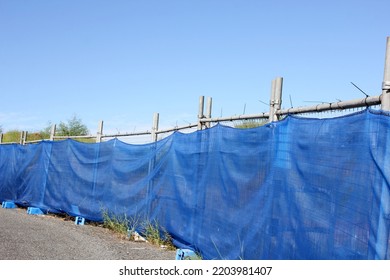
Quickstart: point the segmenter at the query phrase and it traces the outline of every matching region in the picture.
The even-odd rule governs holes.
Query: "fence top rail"
[[[0,144],[3,145],[19,144],[21,143],[19,142],[1,142]]]
[[[153,132],[148,131],[145,131],[141,132],[126,133],[118,134],[105,134],[100,137],[104,138],[114,138],[119,137],[134,136],[149,135]]]
[[[33,140],[23,142],[26,144],[31,144],[38,143],[49,140],[50,139],[41,139],[39,140]]]
[[[293,108],[285,109],[280,109],[276,111],[276,115],[283,115],[316,112],[343,110],[353,108],[372,106],[381,104],[381,96],[372,96],[361,99],[357,99],[345,101],[341,101],[328,103],[324,103],[311,106]],[[214,118],[203,118],[198,121],[202,123],[211,122],[217,122],[228,121],[241,120],[258,119],[265,118],[263,119],[269,118],[269,112],[265,113],[248,115],[242,115],[226,117]]]
[[[289,109],[277,110],[276,113],[278,115],[282,115],[295,114],[315,112],[342,110],[361,107],[365,107],[377,105],[381,105],[381,96],[372,96],[361,99],[357,99],[346,101],[341,101],[329,103],[324,103],[316,105],[304,107],[290,108]]]
[[[57,135],[53,136],[53,139],[86,139],[95,138],[98,136],[94,135],[86,135],[70,136],[55,136]]]
[[[241,120],[256,119],[260,119],[262,118],[267,119],[269,118],[269,114],[268,112],[266,113],[257,114],[245,115],[240,115],[227,117],[211,118],[203,118],[199,120],[199,121],[203,123],[208,122],[217,122],[228,121]]]
[[[155,133],[158,134],[172,132],[186,129],[193,128],[198,126],[198,124],[187,124],[189,125],[181,126],[177,126],[173,128],[161,130],[156,131]]]

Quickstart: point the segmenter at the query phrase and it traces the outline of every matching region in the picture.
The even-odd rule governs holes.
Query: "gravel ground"
[[[100,226],[90,225],[87,224],[83,226],[75,225],[73,221],[51,215],[28,215],[26,209],[21,208],[13,209],[8,209],[0,208],[0,260],[174,260],[176,252],[160,248],[157,246],[147,243],[135,242],[122,239],[112,232]]]

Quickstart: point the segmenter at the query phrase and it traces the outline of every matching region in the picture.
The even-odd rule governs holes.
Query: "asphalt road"
[[[131,241],[123,239],[106,229],[98,226],[85,224],[85,226],[75,225],[73,221],[50,215],[28,215],[26,209],[21,208],[15,209],[8,209],[0,208],[0,260],[174,260],[176,252],[163,249],[151,244]]]

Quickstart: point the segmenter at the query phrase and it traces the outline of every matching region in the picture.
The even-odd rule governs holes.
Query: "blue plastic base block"
[[[17,208],[16,204],[12,201],[5,201],[3,202],[2,203],[2,208],[9,208],[9,209],[13,208]]]
[[[27,212],[27,214],[34,215],[42,215],[46,214],[39,208],[33,207],[28,207]]]
[[[78,216],[77,216],[75,220],[75,224],[78,225],[84,225],[85,223],[85,218]]]
[[[176,254],[176,260],[200,260],[201,258],[193,251],[189,249],[177,249]]]
[[[81,214],[78,206],[76,205],[70,205],[72,214],[74,215],[72,216],[80,216]]]

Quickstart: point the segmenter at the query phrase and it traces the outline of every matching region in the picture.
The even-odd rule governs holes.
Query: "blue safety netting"
[[[0,146],[0,201],[12,200],[22,205],[38,207],[53,212],[62,212],[96,221],[102,221],[103,212],[107,211],[112,215],[154,220],[169,232],[177,246],[199,251],[205,259],[390,259],[390,118],[385,112],[369,110],[334,119],[308,119],[289,116],[284,120],[253,129],[238,129],[217,125],[209,129],[188,134],[176,133],[158,142],[144,145],[130,145],[115,139],[97,144],[89,144],[68,140],[51,142],[45,141],[38,144],[23,146],[14,144]]]

